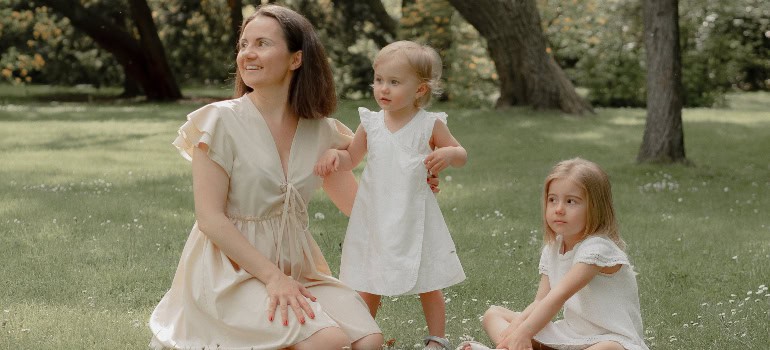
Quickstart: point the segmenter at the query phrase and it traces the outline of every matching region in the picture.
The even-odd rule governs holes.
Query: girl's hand
[[[283,325],[288,327],[288,308],[291,307],[297,319],[301,324],[305,323],[304,313],[312,319],[316,318],[306,298],[316,302],[316,299],[303,285],[280,272],[277,276],[266,283],[266,288],[269,298],[268,316],[271,323],[274,319],[276,308],[280,306],[280,311]]]
[[[523,336],[518,332],[514,331],[507,336],[502,339],[500,343],[495,346],[499,349],[518,350],[533,350],[532,342],[532,338]]]
[[[451,165],[454,159],[455,155],[455,151],[453,147],[442,147],[435,150],[425,158],[424,163],[426,167],[430,174],[436,175]]]
[[[338,151],[334,149],[329,149],[321,156],[314,168],[314,174],[321,177],[325,177],[332,172],[338,171],[339,161],[340,163]]]

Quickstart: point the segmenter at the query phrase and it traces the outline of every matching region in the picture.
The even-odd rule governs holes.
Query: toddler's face
[[[417,98],[422,97],[421,86],[422,84],[414,73],[412,68],[402,59],[397,56],[384,59],[378,62],[374,69],[374,81],[372,85],[375,98],[378,104],[383,110],[397,113],[403,111],[416,109],[414,105]]]

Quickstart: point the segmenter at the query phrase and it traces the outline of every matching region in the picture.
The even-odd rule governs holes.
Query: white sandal
[[[449,350],[450,346],[448,339],[436,336],[432,336],[430,335],[423,339],[424,341],[425,346],[423,350]],[[434,346],[430,346],[429,348],[428,344],[432,341],[438,343],[441,347]]]
[[[493,350],[481,343],[474,341],[464,341],[455,349],[458,350],[465,350],[466,346],[470,345],[470,350]]]

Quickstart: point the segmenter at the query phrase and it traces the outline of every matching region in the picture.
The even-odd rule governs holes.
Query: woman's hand
[[[316,299],[304,286],[290,277],[278,272],[276,277],[269,280],[266,284],[266,288],[269,298],[268,316],[271,323],[274,319],[276,308],[280,307],[280,311],[284,326],[288,326],[288,309],[290,306],[301,324],[305,323],[304,313],[312,319],[316,318],[306,298],[316,302]]]
[[[440,191],[439,187],[438,186],[440,181],[439,180],[438,176],[435,174],[429,174],[427,180],[428,185],[429,183],[430,188],[433,193],[439,193]]]
[[[314,168],[314,174],[321,177],[325,177],[332,172],[337,172],[340,160],[339,155],[336,149],[330,149],[325,151],[318,161]]]

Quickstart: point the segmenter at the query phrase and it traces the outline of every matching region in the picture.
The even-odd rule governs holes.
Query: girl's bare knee
[[[381,350],[384,342],[384,336],[380,333],[374,333],[376,334],[371,334],[359,339],[352,344],[352,350]]]
[[[301,342],[289,348],[293,350],[308,350],[323,349],[336,350],[351,346],[349,338],[340,328],[334,327],[329,327],[320,330]]]
[[[505,308],[499,306],[493,305],[492,304],[485,312],[483,316],[483,320],[485,321],[493,319],[505,319],[504,314],[506,313],[510,313],[511,311]]]

